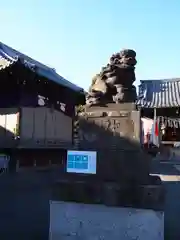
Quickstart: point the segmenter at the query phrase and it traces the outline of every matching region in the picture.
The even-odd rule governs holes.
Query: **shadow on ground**
[[[163,183],[165,186],[166,191],[165,206],[165,221],[164,225],[165,229],[165,240],[179,240],[180,238],[179,218],[180,216],[180,180],[179,175],[180,177],[180,173],[175,167],[177,163],[175,162],[169,163],[163,162],[161,163],[157,162],[153,162],[152,164],[151,173],[154,174],[158,174],[163,176]],[[168,180],[171,179],[170,181]]]
[[[176,168],[176,164],[178,164],[180,167],[179,163],[180,164],[179,162],[164,162],[160,163],[155,161],[153,163],[152,161],[151,172],[151,173],[156,174],[171,176],[180,176],[180,171]]]
[[[1,190],[0,207],[0,240],[9,240],[15,238],[25,240],[44,240],[48,239],[49,225],[49,208],[50,190],[50,186],[53,181],[55,174],[50,172],[36,173],[28,173],[19,173],[10,175],[8,174],[0,177],[0,186]]]
[[[50,189],[51,185],[58,176],[59,172],[52,172],[38,172],[20,173],[9,175],[4,175],[0,177],[1,198],[0,199],[0,231],[1,233],[0,240],[9,240],[16,237],[23,240],[44,240],[48,240],[49,224],[49,209]],[[166,191],[165,214],[165,239],[178,240],[180,239],[179,219],[180,213],[180,182],[176,181],[172,182],[164,181]]]
[[[180,216],[180,182],[178,181],[171,182],[165,181],[164,182],[166,190],[165,210],[165,221],[164,225],[165,229],[165,240],[179,240],[180,238],[179,218]]]

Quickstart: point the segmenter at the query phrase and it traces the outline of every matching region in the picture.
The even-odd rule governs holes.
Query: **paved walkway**
[[[3,240],[19,239],[20,240],[48,240],[49,224],[49,208],[50,188],[53,178],[50,173],[32,173],[28,174],[20,173],[21,174],[9,175],[4,175],[0,177],[0,187],[1,191],[0,204],[0,239]]]
[[[165,240],[179,240],[180,238],[179,217],[180,219],[180,166],[179,162],[164,162],[160,163],[156,162],[153,162],[152,167],[152,174],[157,175],[159,175],[164,183],[166,191],[165,210]]]

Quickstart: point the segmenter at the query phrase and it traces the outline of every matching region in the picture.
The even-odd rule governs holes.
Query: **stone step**
[[[61,180],[57,182],[52,186],[52,196],[51,200],[58,201],[73,202],[77,202],[89,204],[103,204],[109,206],[116,206],[129,207],[149,209],[159,210],[163,210],[164,206],[164,201],[165,193],[164,188],[162,184],[131,186],[133,185],[120,185],[114,182],[101,182],[93,183],[82,181]]]

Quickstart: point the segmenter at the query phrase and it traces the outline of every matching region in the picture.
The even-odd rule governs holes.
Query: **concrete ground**
[[[35,173],[32,172],[27,174],[21,173],[10,175],[5,175],[0,177],[0,187],[1,191],[0,204],[0,240],[10,240],[16,238],[20,240],[44,240],[48,239],[49,225],[49,208],[50,190],[50,186],[55,176],[48,172],[41,172]]]
[[[0,176],[0,187],[1,191],[0,200],[0,240],[10,240],[16,238],[20,240],[48,240],[49,222],[49,210],[50,186],[59,173],[57,172],[28,172],[30,173],[4,174]],[[167,191],[165,207],[165,239],[180,240],[180,234],[179,222],[180,212],[180,163],[161,163],[153,162],[152,167],[152,174],[156,174],[160,175],[165,185]]]
[[[180,230],[179,226],[180,212],[180,163],[178,162],[164,162],[160,163],[156,162],[153,162],[152,167],[152,174],[159,175],[163,181],[165,185],[166,190],[165,211],[165,240],[179,240],[180,238]]]

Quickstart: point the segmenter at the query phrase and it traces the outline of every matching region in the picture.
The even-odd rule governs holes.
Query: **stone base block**
[[[97,205],[76,203],[59,201],[50,201],[50,217],[49,240],[73,240],[77,239],[90,240],[101,240],[99,239],[107,240],[111,239],[116,240],[121,240],[119,239],[128,240],[136,239],[143,240],[164,240],[164,213],[160,211],[149,210],[145,209],[124,208],[116,207],[109,207],[102,205]]]
[[[93,182],[65,180],[59,180],[53,187],[52,196],[51,200],[57,201],[74,202],[90,204],[102,204],[110,206],[129,207],[148,209],[160,210],[164,210],[164,203],[165,193],[164,188],[162,184],[142,185],[138,185],[134,186],[130,185],[120,185],[116,183],[112,182]]]

